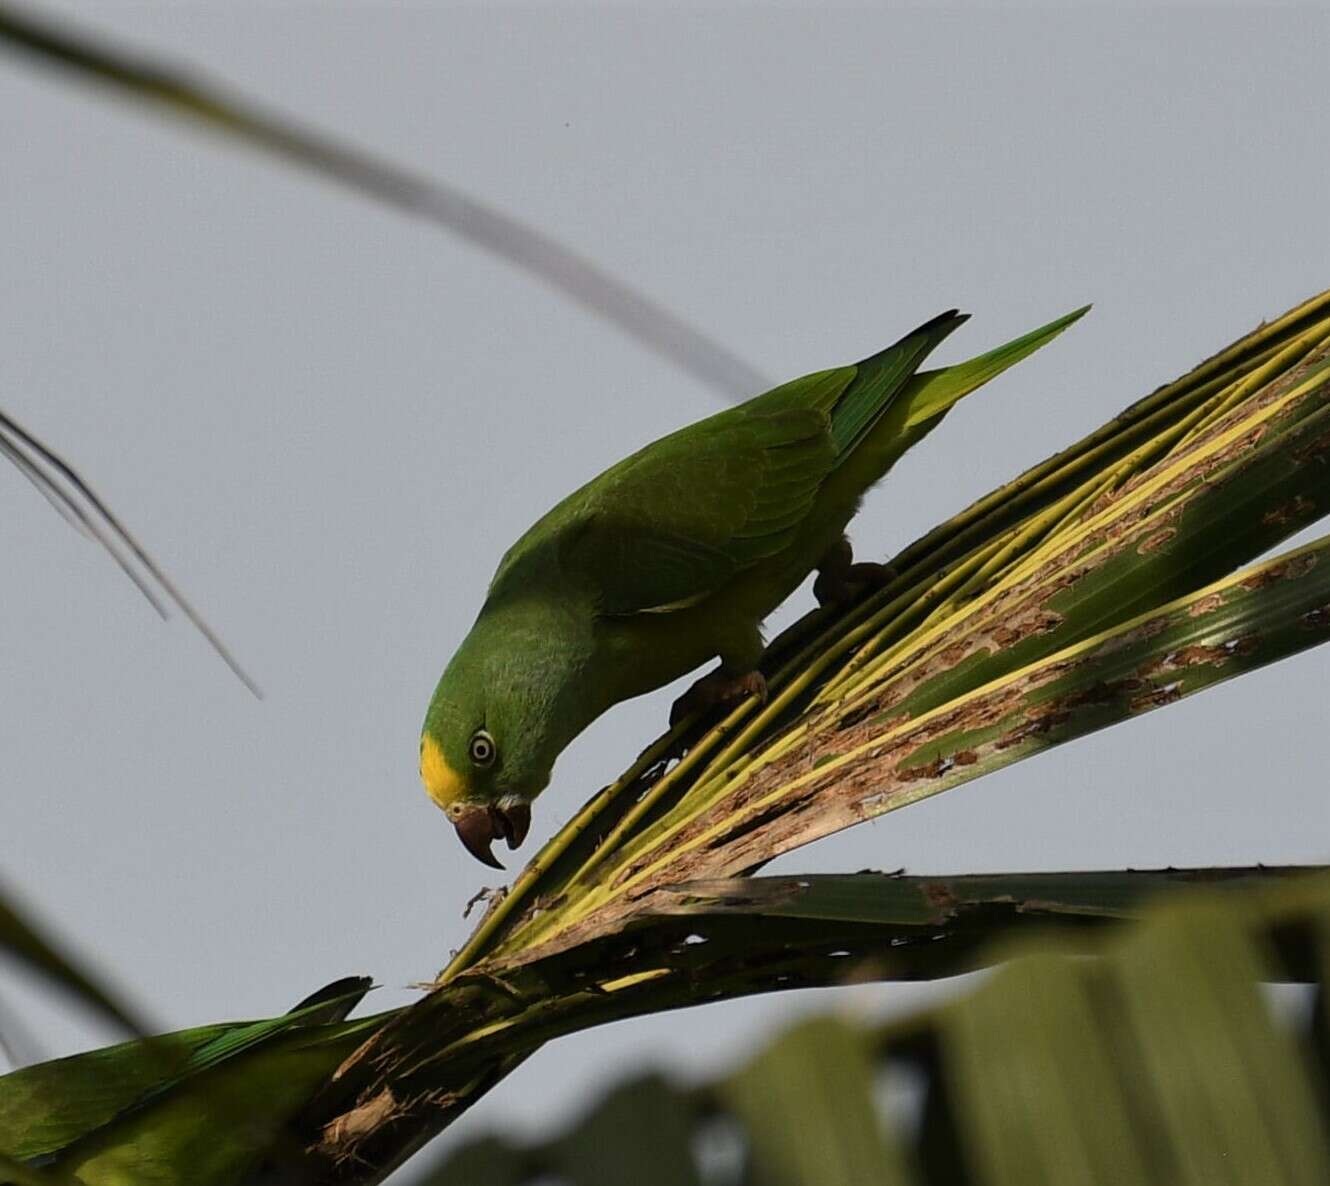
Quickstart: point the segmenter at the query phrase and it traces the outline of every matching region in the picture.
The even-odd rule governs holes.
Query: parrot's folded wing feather
[[[250,1022],[224,1023],[124,1043],[28,1067],[0,1077],[0,1149],[23,1159],[50,1156],[153,1101],[185,1081],[287,1031],[343,1019],[366,993],[370,981],[357,977],[335,981],[279,1017]]]
[[[562,573],[593,593],[599,613],[614,616],[679,609],[705,598],[741,570],[785,548],[807,513],[835,459],[825,413],[793,409],[769,414],[725,415],[677,433],[636,454],[583,490],[575,516],[560,535],[558,558]]]

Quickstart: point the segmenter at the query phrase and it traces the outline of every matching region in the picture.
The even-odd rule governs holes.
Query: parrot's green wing
[[[52,1172],[94,1186],[231,1186],[255,1180],[283,1180],[280,1174],[256,1174],[260,1164],[281,1168],[284,1158],[298,1153],[286,1126],[343,1061],[383,1020],[368,1018],[336,1024],[287,1028],[119,1117],[63,1150],[48,1162]]]
[[[551,583],[570,585],[590,595],[600,613],[612,615],[667,611],[701,599],[746,565],[779,549],[807,510],[835,459],[826,416],[815,408],[794,406],[766,414],[747,412],[747,404],[681,430],[627,458],[560,503],[532,527],[506,555],[490,587],[491,602]],[[853,367],[800,380],[815,396],[824,388],[843,391],[853,377]]]
[[[784,547],[806,514],[835,459],[826,417],[814,410],[792,410],[763,415],[757,414],[699,432],[689,430],[659,443],[611,473],[589,493],[559,544],[559,567],[577,583],[593,591],[598,610],[607,616],[669,611],[703,599],[744,568]]]
[[[121,1044],[28,1067],[0,1077],[0,1151],[25,1160],[52,1156],[171,1092],[175,1087],[285,1032],[342,1020],[369,989],[369,980],[355,977],[337,981],[300,1002],[287,1014],[259,1021],[213,1025]]]
[[[966,319],[953,310],[925,324],[889,348],[856,365],[811,374],[663,438],[616,465],[570,496],[543,518],[506,555],[490,588],[491,600],[522,591],[550,574],[590,592],[600,613],[613,616],[665,612],[699,602],[748,567],[785,549],[809,512],[826,477],[864,439],[936,344]]]
[[[178,1075],[195,1053],[238,1027],[225,1023],[158,1037],[151,1050],[145,1041],[133,1041],[27,1067],[0,1077],[0,1150],[21,1160],[53,1153],[110,1120],[162,1082]]]

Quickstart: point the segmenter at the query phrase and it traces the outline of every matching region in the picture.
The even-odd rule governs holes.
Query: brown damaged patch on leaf
[[[941,778],[960,767],[975,765],[1015,744],[1044,735],[1072,721],[1077,713],[1114,700],[1143,708],[1147,701],[1163,703],[1180,692],[1155,688],[1136,676],[1105,682],[1030,707],[1030,716],[996,739],[920,764],[908,766],[909,755],[949,734],[990,728],[1017,710],[1042,679],[1021,681],[925,722],[879,746],[865,745],[861,753],[819,777],[802,780],[783,795],[781,785],[805,759],[783,754],[672,837],[670,859],[594,916],[551,938],[540,950],[548,954],[576,943],[584,930],[600,933],[620,928],[651,908],[664,887],[702,878],[731,876],[771,856],[881,813],[902,793],[921,782]],[[616,887],[639,875],[664,854],[650,849],[612,878]],[[736,818],[747,802],[763,805],[744,818]],[[702,844],[693,843],[719,826],[721,830]]]
[[[899,781],[907,783],[922,780],[940,778],[952,768],[952,763],[949,758],[939,757],[933,761],[920,766],[912,767],[897,767],[896,776]]]
[[[1205,433],[1185,446],[1175,454],[1175,458],[1184,458],[1202,446],[1206,439],[1229,430],[1243,419],[1262,410],[1281,399],[1292,389],[1300,384],[1309,372],[1325,358],[1327,353],[1324,348],[1313,351],[1289,371],[1266,384],[1243,400],[1207,429]],[[1290,405],[1290,412],[1317,395],[1314,389],[1303,394]]]
[[[1317,564],[1317,557],[1313,554],[1290,557],[1287,561],[1264,568],[1238,582],[1239,587],[1249,592],[1265,588],[1282,580],[1297,579],[1310,571]]]
[[[1219,591],[1205,596],[1196,601],[1187,611],[1189,617],[1195,618],[1207,615],[1220,608],[1224,605],[1224,597]]]
[[[1248,635],[1219,644],[1194,644],[1182,647],[1168,653],[1140,668],[1140,673],[1145,676],[1154,676],[1202,665],[1221,666],[1231,658],[1248,656],[1255,651],[1258,641],[1256,635]]]
[[[1128,707],[1130,713],[1135,714],[1170,704],[1180,699],[1182,695],[1181,684],[1176,681],[1161,687],[1153,687],[1148,691],[1132,698],[1129,702]]]
[[[1330,452],[1330,432],[1325,432],[1295,450],[1293,456],[1296,462],[1302,464],[1311,463],[1324,465]]]
[[[1000,751],[1008,749],[1033,737],[1043,736],[1070,719],[1070,712],[1058,711],[1027,721],[999,736],[993,743],[994,749]]]
[[[1177,529],[1173,527],[1165,527],[1152,533],[1139,543],[1137,550],[1140,554],[1150,554],[1158,551],[1177,536]]]
[[[1014,623],[998,625],[990,635],[1000,648],[1006,649],[1027,638],[1047,633],[1061,625],[1064,619],[1062,615],[1045,609],[1037,608]]]
[[[959,905],[959,900],[949,884],[943,881],[928,881],[921,886],[921,891],[926,901],[939,912],[934,921],[940,922],[953,913]]]
[[[399,1110],[396,1100],[390,1088],[384,1087],[364,1102],[338,1117],[326,1126],[317,1147],[322,1152],[335,1158],[352,1157],[355,1144],[389,1121]]]
[[[1269,526],[1283,526],[1306,517],[1312,512],[1316,510],[1316,502],[1300,494],[1291,500],[1286,502],[1266,513],[1262,518],[1262,524]]]
[[[954,667],[964,660],[971,652],[971,648],[967,641],[961,641],[945,648],[938,653],[938,662],[944,668]]]
[[[1304,628],[1316,630],[1323,629],[1330,626],[1330,605],[1325,605],[1309,611],[1301,617],[1300,622]]]
[[[1133,629],[1102,643],[1095,651],[1095,658],[1107,656],[1149,640],[1168,628],[1170,624],[1167,616],[1158,616],[1146,620]]]

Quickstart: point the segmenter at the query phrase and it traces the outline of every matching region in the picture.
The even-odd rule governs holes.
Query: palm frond
[[[670,1119],[653,1146],[653,1162],[680,1164],[675,1182],[696,1181],[705,1166],[710,1186],[832,1186],[870,1181],[905,1186],[941,1181],[966,1186],[1211,1184],[1217,1182],[1314,1185],[1330,1176],[1324,995],[1311,1015],[1274,1010],[1262,982],[1303,979],[1323,986],[1330,952],[1330,879],[1324,874],[1286,884],[1195,890],[1170,896],[1131,927],[1100,933],[1092,945],[1049,934],[1003,945],[982,961],[1002,964],[991,978],[964,997],[878,1028],[825,1016],[795,1026],[734,1072],[714,1082],[685,1086],[652,1074],[615,1088],[586,1118],[551,1140],[523,1143],[493,1134],[469,1143],[447,1158],[424,1180],[430,1186],[483,1182],[520,1186],[552,1175],[578,1186],[627,1180],[639,1165],[632,1146],[604,1138],[608,1116],[623,1134],[638,1133],[654,1114]],[[883,1082],[890,1100],[905,1089],[918,1107],[883,1107]],[[600,1150],[596,1175],[580,1172],[593,1147]],[[728,1156],[698,1154],[718,1144]]]

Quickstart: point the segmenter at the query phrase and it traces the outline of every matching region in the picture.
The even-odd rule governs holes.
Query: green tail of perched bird
[[[495,868],[494,839],[516,849],[529,830],[531,802],[548,783],[556,757],[589,723],[620,701],[654,690],[717,656],[722,662],[676,703],[673,717],[767,689],[757,666],[763,647],[761,623],[816,567],[819,600],[848,598],[874,578],[878,565],[855,565],[844,532],[866,491],[961,398],[1039,348],[1084,314],[1088,306],[957,367],[920,372],[925,357],[968,318],[953,309],[862,362],[805,376],[658,440],[593,479],[545,514],[503,557],[476,622],[442,675],[426,715],[419,765],[427,793],[447,812],[468,852]]]

